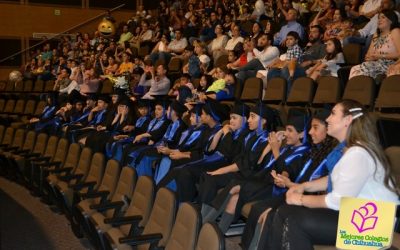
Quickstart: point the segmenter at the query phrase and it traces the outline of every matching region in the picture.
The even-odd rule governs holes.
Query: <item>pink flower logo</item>
[[[354,210],[352,216],[351,223],[355,226],[359,233],[361,233],[367,230],[370,230],[375,228],[378,218],[377,216],[373,216],[376,214],[377,210],[377,206],[372,202],[368,202],[357,210]]]

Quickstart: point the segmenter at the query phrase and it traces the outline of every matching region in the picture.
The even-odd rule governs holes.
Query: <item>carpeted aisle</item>
[[[39,249],[44,250],[70,250],[90,249],[87,240],[79,240],[73,234],[67,220],[64,216],[53,213],[47,206],[40,202],[39,198],[32,197],[26,189],[19,185],[0,177],[0,249],[9,250],[35,250]]]

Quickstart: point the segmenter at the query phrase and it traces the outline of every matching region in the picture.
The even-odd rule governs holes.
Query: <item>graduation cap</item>
[[[170,104],[170,108],[175,111],[178,115],[179,116],[181,116],[185,111],[186,113],[187,109],[185,105],[180,102],[179,102],[175,100]]]
[[[105,102],[105,103],[109,103],[111,102],[111,98],[109,94],[101,94],[100,96],[99,94],[98,100],[101,100]]]
[[[222,122],[229,119],[229,107],[213,99],[207,99],[207,100],[204,106],[203,105],[203,110],[212,117],[215,121]]]
[[[201,115],[202,111],[203,103],[197,103],[188,111],[192,114],[195,114],[196,118],[196,123],[199,123],[199,118]]]
[[[331,110],[326,108],[322,108],[324,109],[319,109],[315,111],[312,117],[313,118],[317,119],[321,121],[326,124],[326,119],[330,116]]]
[[[75,103],[81,102],[81,103],[85,102],[85,101],[82,95],[77,91],[72,91],[68,97],[68,102],[72,104],[77,104]]]
[[[113,92],[112,95],[116,95],[120,96],[120,97],[125,95],[126,94],[126,90],[125,89],[117,88],[113,88]]]
[[[267,120],[267,123],[273,122],[274,118],[274,114],[272,109],[266,105],[261,102],[259,102],[249,110],[252,112]]]
[[[151,101],[147,99],[139,99],[137,102],[137,106],[138,108],[147,107],[150,111],[151,107]]]
[[[292,125],[296,130],[296,131],[300,133],[306,129],[307,121],[307,115],[306,113],[296,109],[293,109],[289,111],[288,117],[286,125]]]
[[[124,105],[129,107],[131,106],[131,102],[129,98],[126,96],[122,96],[124,97],[121,97],[118,103],[118,105]]]
[[[91,94],[87,94],[86,99],[89,100],[97,101],[98,97],[95,93],[89,93]]]
[[[232,114],[236,114],[244,117],[248,117],[249,115],[250,110],[249,106],[239,101],[238,100],[232,108],[230,113]]]

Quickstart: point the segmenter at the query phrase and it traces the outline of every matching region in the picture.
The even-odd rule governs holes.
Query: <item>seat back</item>
[[[168,250],[181,250],[194,249],[199,231],[200,227],[200,216],[198,211],[192,204],[188,203],[184,203],[180,205],[174,225],[171,234],[165,249]]]
[[[229,63],[228,56],[227,54],[224,54],[220,55],[220,56],[216,58],[214,68],[219,67],[227,67],[225,66]]]
[[[158,247],[164,247],[166,244],[170,236],[173,224],[175,219],[176,207],[176,199],[175,194],[171,191],[165,188],[160,188],[157,193],[155,200],[148,222],[143,230],[143,234],[161,233],[163,237],[159,242]]]
[[[180,58],[174,57],[172,59],[171,57],[170,63],[169,61],[168,68],[169,72],[178,72],[180,71],[182,66],[182,62]]]
[[[255,100],[260,99],[262,95],[262,91],[263,83],[261,79],[254,77],[247,79],[244,84],[243,90],[240,99],[243,100]]]
[[[374,79],[368,76],[355,76],[348,81],[345,88],[342,99],[350,99],[355,100],[359,102],[363,105],[369,107],[371,107],[373,103],[374,96],[375,84]]]
[[[44,151],[46,147],[48,136],[46,133],[40,133],[37,137],[32,152],[35,153],[43,154]]]
[[[123,167],[121,171],[117,185],[117,186],[113,195],[111,199],[112,202],[117,201],[122,201],[126,198],[131,198],[136,184],[137,179],[137,175],[135,169],[128,167]],[[113,210],[109,210],[107,211],[106,212],[106,217],[112,217],[112,216],[114,212]]]
[[[10,81],[7,81],[6,87],[5,90],[6,92],[10,92],[14,90],[14,83]]]
[[[73,168],[77,167],[78,163],[78,161],[80,158],[81,148],[79,144],[77,143],[73,143],[69,145],[68,152],[65,158],[64,164],[62,166],[65,168]]]
[[[221,250],[225,249],[225,241],[224,237],[222,233],[216,224],[208,222],[203,225],[200,231],[196,247],[195,249],[198,250]]]
[[[42,113],[46,105],[46,102],[44,101],[40,101],[37,105],[35,111],[33,115],[36,116],[40,116]]]
[[[382,81],[377,99],[376,98],[375,108],[379,110],[379,109],[386,108],[400,108],[400,75],[393,75],[386,78]]]
[[[36,132],[34,131],[29,131],[26,135],[25,140],[22,147],[23,150],[29,150],[29,152],[32,151],[33,148],[35,144],[36,136]]]
[[[23,129],[17,129],[14,135],[13,141],[12,143],[12,147],[15,147],[22,148],[24,142],[25,136],[25,130]]]
[[[40,79],[36,80],[34,84],[33,89],[32,91],[35,92],[39,92],[39,93],[43,92],[44,86],[44,81],[42,80],[38,80]]]
[[[24,84],[23,91],[26,92],[31,92],[33,88],[33,82],[32,80],[28,80],[24,82]]]
[[[343,52],[344,58],[346,63],[352,65],[356,65],[361,64],[361,51],[362,49],[360,44],[350,43],[343,47]]]
[[[0,112],[2,112],[5,107],[6,101],[5,99],[0,99]]]
[[[385,149],[385,153],[388,158],[390,163],[392,167],[393,172],[395,176],[397,183],[400,183],[400,146],[392,146]]]
[[[24,88],[24,82],[22,80],[20,80],[16,82],[15,81],[14,92],[22,92]]]
[[[25,106],[25,100],[21,99],[19,99],[16,103],[16,104],[13,111],[14,114],[22,114],[24,110]]]
[[[74,170],[74,174],[80,174],[84,175],[84,177],[88,174],[92,156],[92,151],[90,148],[86,147],[84,148],[83,148],[80,154],[79,160],[77,166],[76,164],[76,168]]]
[[[5,144],[10,145],[12,143],[14,135],[15,129],[11,127],[7,127],[7,128],[2,139],[2,144]]]
[[[263,99],[264,102],[271,103],[280,104],[278,103],[283,103],[286,101],[287,85],[286,79],[279,77],[275,77],[268,81],[267,85]]]
[[[43,156],[45,157],[49,157],[52,159],[53,159],[55,154],[58,147],[59,139],[57,136],[51,136],[48,140],[45,151],[44,150]],[[63,145],[66,141],[68,143],[67,139],[63,140]],[[68,146],[65,146],[65,150],[66,148]]]
[[[67,139],[63,138],[58,141],[57,147],[54,154],[53,155],[52,161],[59,162],[57,161],[64,163],[64,161],[66,157],[68,151],[69,143]],[[49,146],[50,145],[46,146],[49,147]],[[50,140],[49,141],[50,143]]]
[[[102,85],[101,92],[103,94],[111,94],[113,91],[113,83],[108,79],[106,79],[102,81]]]
[[[131,216],[138,215],[143,216],[139,226],[144,227],[148,220],[152,207],[154,199],[155,191],[155,186],[153,178],[146,176],[140,176],[138,179],[133,195],[132,200],[125,214],[127,216]],[[131,226],[127,226],[123,225],[125,226],[121,226],[121,232],[122,230],[127,236]]]
[[[5,127],[4,125],[0,125],[0,142],[2,142],[4,133],[6,128]]]
[[[340,98],[341,92],[341,87],[340,83],[339,78],[332,76],[320,76],[317,80],[317,89],[314,97],[313,104],[333,104],[337,103]]]
[[[298,78],[294,81],[289,94],[287,101],[288,105],[290,103],[302,103],[309,104],[312,102],[314,91],[314,82],[311,78],[305,77],[302,77]]]
[[[36,105],[36,101],[34,100],[28,100],[25,106],[25,108],[23,112],[24,115],[32,115],[34,113]]]
[[[53,80],[49,80],[45,82],[45,86],[44,87],[43,92],[49,92],[53,91],[54,85],[55,85],[55,81]]]
[[[13,99],[9,99],[6,103],[6,104],[3,111],[5,113],[9,113],[13,112],[15,105],[16,101]]]
[[[116,188],[120,173],[120,167],[118,162],[112,159],[108,161],[106,167],[105,173],[104,174],[100,185],[98,190],[101,191],[109,191],[109,198],[113,196],[115,189]]]
[[[103,177],[105,164],[105,158],[103,154],[101,153],[95,153],[92,158],[90,165],[89,173],[88,174],[86,178],[84,178],[85,182],[91,182],[93,181],[97,183],[94,187],[94,189],[97,189]]]

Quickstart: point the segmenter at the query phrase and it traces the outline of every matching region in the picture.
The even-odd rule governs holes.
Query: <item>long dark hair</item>
[[[395,11],[391,10],[384,10],[380,12],[379,15],[383,15],[388,19],[391,21],[390,30],[390,31],[394,29],[399,27],[399,23],[397,15]],[[380,37],[381,31],[378,27],[377,31],[378,37],[379,35]]]
[[[346,143],[346,147],[358,146],[364,148],[372,157],[376,166],[380,162],[385,170],[384,181],[384,185],[390,190],[394,192],[398,195],[400,194],[400,189],[394,176],[393,166],[390,165],[389,161],[384,152],[379,140],[376,124],[374,120],[364,106],[358,102],[353,100],[344,100],[338,103],[341,105],[344,116],[351,115],[353,120],[349,128]]]
[[[339,53],[342,53],[343,49],[342,51],[342,46],[340,40],[339,40],[336,38],[331,38],[329,39],[328,40],[328,41],[332,41],[335,47],[335,50],[331,53],[327,53],[325,58],[327,59],[325,60],[331,60],[335,58]]]

